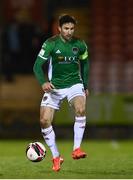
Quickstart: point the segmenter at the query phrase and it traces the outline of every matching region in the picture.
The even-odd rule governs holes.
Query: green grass
[[[51,159],[51,154],[46,146],[47,150],[47,154],[45,159],[41,162],[33,163],[28,160],[25,155],[25,149],[27,145],[30,141],[26,140],[20,140],[16,141],[11,140],[4,141],[6,140],[0,140],[0,178],[3,179],[62,179],[111,179],[133,179],[133,141],[92,141],[83,141],[82,148],[88,153],[88,157],[86,159],[78,160],[72,160],[71,156],[71,152],[73,144],[73,141],[58,141],[58,146],[61,153],[64,158],[65,162],[63,163],[62,168],[60,172],[53,172],[51,169],[52,164]]]

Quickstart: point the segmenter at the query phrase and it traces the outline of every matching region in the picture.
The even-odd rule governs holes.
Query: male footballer
[[[59,23],[58,27],[59,31],[59,34],[49,38],[44,42],[35,62],[33,68],[35,75],[41,86],[44,92],[40,108],[40,120],[41,132],[46,143],[50,149],[52,154],[53,160],[53,165],[52,169],[55,171],[59,171],[64,160],[60,155],[56,143],[55,133],[53,129],[52,124],[53,118],[56,110],[59,110],[61,101],[66,98],[68,102],[74,109],[75,114],[74,129],[74,141],[73,150],[71,155],[74,160],[77,159],[84,158],[88,155],[81,149],[81,144],[86,124],[86,111],[85,113],[86,105],[86,98],[89,94],[88,87],[88,73],[89,69],[88,54],[87,46],[85,42],[74,36],[75,28],[77,23],[74,17],[66,14],[59,17]],[[48,72],[48,76],[46,76],[42,68],[42,65],[49,61]],[[67,122],[67,116],[66,119]]]

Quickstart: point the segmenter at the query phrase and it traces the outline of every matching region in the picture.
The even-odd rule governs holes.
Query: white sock
[[[83,117],[75,117],[74,130],[74,145],[73,150],[75,150],[75,149],[80,147],[83,137],[86,124],[86,116],[81,116]]]
[[[44,139],[46,143],[50,149],[53,157],[54,158],[59,156],[59,152],[55,141],[55,134],[53,129],[51,125],[50,127],[43,129],[42,127],[41,131]]]

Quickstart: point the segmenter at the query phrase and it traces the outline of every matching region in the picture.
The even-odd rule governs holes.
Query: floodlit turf
[[[38,178],[47,179],[94,179],[92,178],[99,179],[99,178],[103,179],[116,178],[114,179],[122,178],[126,179],[133,178],[133,141],[86,141],[83,142],[82,147],[87,152],[88,156],[86,159],[78,160],[73,160],[71,157],[71,153],[73,142],[71,141],[57,141],[59,149],[63,156],[65,161],[60,172],[53,172],[51,168],[52,165],[51,160],[51,154],[46,146],[47,150],[47,154],[45,159],[41,162],[33,163],[28,160],[25,155],[25,149],[27,145],[30,141],[27,140],[23,141],[22,140],[18,141],[12,141],[0,140],[0,179],[31,179],[40,179]]]

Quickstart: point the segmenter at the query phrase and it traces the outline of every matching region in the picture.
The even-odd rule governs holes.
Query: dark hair
[[[66,23],[70,23],[77,24],[77,23],[76,19],[72,16],[65,14],[60,16],[59,17],[59,24],[60,28],[62,25]]]

